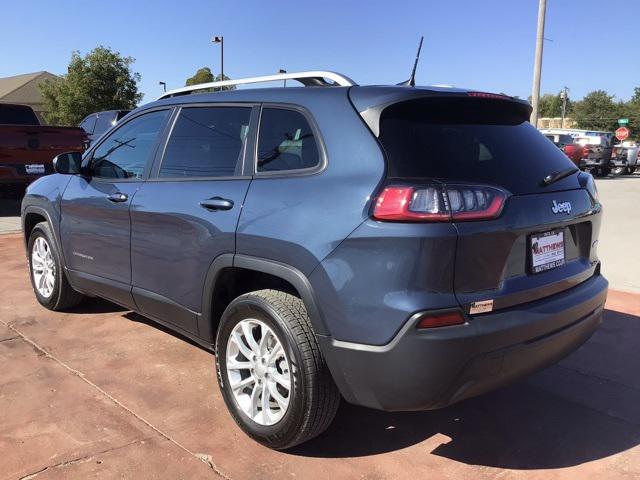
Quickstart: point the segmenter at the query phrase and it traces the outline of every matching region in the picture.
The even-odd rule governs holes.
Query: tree
[[[225,75],[224,77],[221,75],[214,76],[209,67],[204,67],[199,69],[198,69],[194,76],[187,79],[185,85],[189,86],[216,81],[229,80],[231,79]],[[208,92],[226,90],[234,90],[237,88],[234,86],[227,86],[218,88],[197,90],[196,92]]]
[[[586,95],[581,101],[575,102],[573,109],[573,117],[577,124],[578,128],[593,130],[612,131],[617,128],[617,120],[622,113],[625,107],[624,102],[616,102],[613,96],[602,90],[596,90]]]
[[[40,86],[47,112],[45,119],[50,123],[65,125],[77,125],[85,116],[98,111],[120,109],[134,109],[144,96],[138,92],[137,84],[140,80],[140,74],[131,70],[134,59],[130,57],[124,57],[118,52],[103,46],[98,46],[83,57],[78,51],[73,51],[67,73],[59,79],[45,81]]]

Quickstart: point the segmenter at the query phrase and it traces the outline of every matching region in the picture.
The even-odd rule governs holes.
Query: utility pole
[[[562,106],[562,117],[561,128],[564,128],[565,126],[566,109],[568,97],[568,87],[565,86],[562,90],[560,96],[561,94]]]
[[[532,108],[533,108],[530,119],[531,124],[535,127],[537,127],[538,114],[538,108],[540,92],[541,71],[542,63],[544,36],[546,5],[546,0],[539,0],[538,16],[535,57],[533,81],[532,96]]]

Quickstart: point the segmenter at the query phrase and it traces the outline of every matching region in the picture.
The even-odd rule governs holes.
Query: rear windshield
[[[0,124],[29,125],[39,125],[39,122],[34,112],[30,107],[19,105],[0,104]]]
[[[386,108],[381,115],[379,139],[386,153],[388,164],[388,177],[398,179],[434,179],[466,181],[499,185],[515,194],[530,193],[568,188],[578,188],[577,178],[567,178],[547,187],[540,186],[543,178],[553,172],[572,167],[573,163],[559,149],[528,122],[528,107],[519,103],[497,99],[458,97],[436,97],[398,103]]]

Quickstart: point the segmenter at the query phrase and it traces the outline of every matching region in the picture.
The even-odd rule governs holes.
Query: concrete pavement
[[[94,299],[67,313],[51,313],[37,304],[30,287],[20,235],[4,235],[0,237],[0,293],[0,365],[0,478],[83,478],[97,474],[104,478],[335,478],[496,478],[640,478],[640,348],[640,296],[611,292],[603,327],[579,351],[555,366],[511,387],[438,411],[392,414],[343,405],[331,428],[318,439],[286,453],[271,451],[249,440],[230,419],[216,384],[212,354],[109,302]]]
[[[622,290],[640,293],[640,172],[629,176],[609,177],[595,180],[604,208],[603,222],[599,241],[598,253],[603,265],[602,270],[614,288]]]

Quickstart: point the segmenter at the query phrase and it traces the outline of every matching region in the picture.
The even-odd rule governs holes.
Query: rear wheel
[[[241,429],[258,442],[275,449],[287,449],[321,434],[331,423],[339,406],[340,396],[321,354],[303,303],[299,298],[284,292],[273,290],[262,290],[240,296],[227,307],[221,320],[216,341],[216,360],[219,384],[226,404],[234,419]]]
[[[616,176],[625,174],[625,175],[629,173],[629,169],[627,165],[626,164],[622,166],[617,166],[612,169],[612,173]]]
[[[83,296],[74,290],[68,282],[64,272],[60,254],[57,249],[50,226],[45,222],[41,222],[34,227],[29,237],[28,250],[31,282],[38,302],[45,307],[51,310],[62,310],[76,306],[82,300]]]

